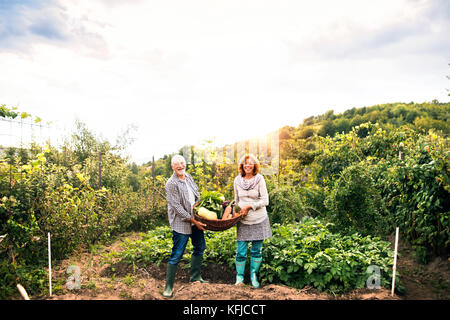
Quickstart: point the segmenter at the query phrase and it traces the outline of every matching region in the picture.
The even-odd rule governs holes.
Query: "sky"
[[[70,133],[77,118],[99,136],[113,142],[128,129],[132,143],[127,150],[131,160],[139,164],[177,151],[185,145],[199,145],[206,139],[213,140],[217,146],[262,136],[285,125],[298,126],[305,118],[332,110],[339,113],[351,108],[398,102],[449,101],[450,49],[450,0],[343,0],[339,1],[193,0],[0,0],[0,103],[42,118],[44,123],[50,122],[54,138]],[[7,123],[0,123],[7,132]]]

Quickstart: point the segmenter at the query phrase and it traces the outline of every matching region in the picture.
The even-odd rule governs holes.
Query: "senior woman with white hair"
[[[243,156],[240,161],[239,168],[240,174],[234,179],[234,185],[235,201],[241,209],[241,214],[245,217],[237,223],[237,246],[235,262],[237,272],[235,285],[242,285],[244,281],[244,274],[247,257],[248,245],[251,241],[250,278],[253,288],[260,288],[257,276],[262,260],[262,250],[263,240],[272,236],[269,218],[266,209],[269,203],[269,199],[264,177],[259,172],[259,163],[256,157],[251,154]]]
[[[172,231],[173,245],[167,268],[165,289],[163,293],[163,297],[171,297],[172,295],[174,281],[179,261],[184,253],[187,243],[190,237],[193,247],[193,252],[191,258],[190,281],[208,282],[202,279],[200,273],[203,255],[206,245],[204,234],[204,224],[194,219],[193,212],[193,207],[200,198],[199,190],[193,179],[189,174],[185,172],[186,166],[186,162],[183,156],[179,155],[175,155],[171,160],[171,165],[173,170],[173,174],[168,180],[165,186],[168,206],[168,218]]]

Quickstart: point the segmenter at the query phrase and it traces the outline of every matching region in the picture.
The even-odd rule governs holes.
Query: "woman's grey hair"
[[[183,162],[185,165],[186,163],[186,162],[185,158],[181,155],[176,155],[172,157],[171,161],[171,165],[175,165],[173,164]]]
[[[244,163],[246,159],[247,158],[251,159],[254,164],[259,164],[259,162],[256,156],[252,154],[245,154],[245,155],[241,157],[239,164],[244,164]]]

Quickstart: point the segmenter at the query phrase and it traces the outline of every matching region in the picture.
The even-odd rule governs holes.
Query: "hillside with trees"
[[[271,223],[279,225],[276,230],[294,236],[293,229],[311,227],[308,232],[324,232],[321,226],[326,226],[326,235],[337,245],[349,236],[360,240],[369,249],[371,245],[383,247],[376,239],[388,239],[398,225],[407,242],[413,247],[416,260],[424,265],[437,256],[448,260],[450,227],[449,218],[449,158],[450,103],[433,102],[427,103],[396,103],[349,109],[339,115],[331,111],[304,119],[297,127],[287,126],[279,129],[279,169],[276,174],[266,175],[270,201],[268,211]],[[126,232],[135,231],[148,232],[167,225],[164,184],[172,172],[170,161],[172,154],[141,165],[131,162],[120,153],[127,145],[101,140],[82,123],[77,123],[77,128],[62,146],[32,144],[29,148],[10,147],[2,148],[0,166],[0,298],[7,298],[16,293],[15,284],[22,283],[32,295],[46,292],[46,238],[49,231],[52,235],[54,261],[66,258],[80,247],[88,248]],[[361,279],[344,278],[351,275],[329,275],[323,257],[314,261],[290,261],[278,266],[275,258],[263,273],[262,281],[298,285],[310,285],[319,289],[345,288],[346,281],[362,286]],[[216,190],[231,198],[233,180],[238,171],[235,163],[208,163],[200,159],[189,163],[188,170],[202,190]],[[23,114],[2,104],[0,118],[15,119]],[[295,270],[307,272],[309,281],[299,282],[289,275]],[[362,255],[355,263],[361,271],[371,263]],[[383,261],[387,276],[391,265]],[[217,245],[217,256],[225,255]],[[336,269],[341,265],[331,263]]]

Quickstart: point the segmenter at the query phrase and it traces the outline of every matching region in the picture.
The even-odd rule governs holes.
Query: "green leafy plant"
[[[225,200],[225,199],[224,195],[217,191],[214,191],[202,190],[200,200],[195,209],[197,209],[201,207],[203,207],[207,209],[216,213],[218,219],[221,219],[223,213],[223,209],[222,204]]]
[[[281,283],[298,288],[310,285],[320,290],[337,293],[364,287],[369,276],[366,269],[371,265],[377,265],[381,270],[380,286],[389,287],[392,274],[393,252],[390,248],[390,243],[373,236],[363,236],[357,233],[346,236],[337,233],[333,233],[329,230],[330,224],[325,224],[316,219],[306,217],[299,223],[282,225],[278,224],[273,225],[273,237],[265,240],[263,247],[263,263],[260,270],[260,275],[262,283]],[[170,235],[171,231],[169,227],[160,227],[146,233],[142,240],[132,242],[127,240],[123,245],[123,249],[119,252],[112,252],[105,255],[105,263],[113,264],[119,261],[132,265],[154,263],[159,265],[169,258],[172,244]],[[236,238],[234,229],[229,229],[223,232],[206,232],[206,239],[207,249],[204,256],[205,263],[219,263],[234,269],[234,265],[236,245]],[[189,263],[189,255],[185,254],[181,260],[185,263]],[[397,278],[397,289],[402,291],[403,287]],[[193,250],[189,242],[186,252]]]
[[[393,251],[389,248],[391,243],[383,241],[379,238],[370,236],[364,237],[357,233],[344,236],[338,233],[333,233],[329,231],[330,224],[323,224],[318,219],[305,218],[300,224],[294,225],[274,226],[273,231],[273,237],[266,242],[263,252],[263,259],[270,262],[263,265],[260,272],[264,282],[279,282],[299,288],[309,285],[324,291],[336,293],[364,287],[369,276],[366,272],[369,265],[375,265],[379,267],[381,272],[380,285],[388,287],[390,282]],[[397,283],[398,289],[402,291],[401,283]]]
[[[366,234],[378,234],[383,230],[379,230],[383,225],[382,217],[379,212],[380,204],[380,195],[378,191],[367,167],[364,163],[348,166],[340,174],[329,194],[325,201],[325,205],[329,210],[329,219],[334,222],[336,229],[348,233],[360,232]]]

